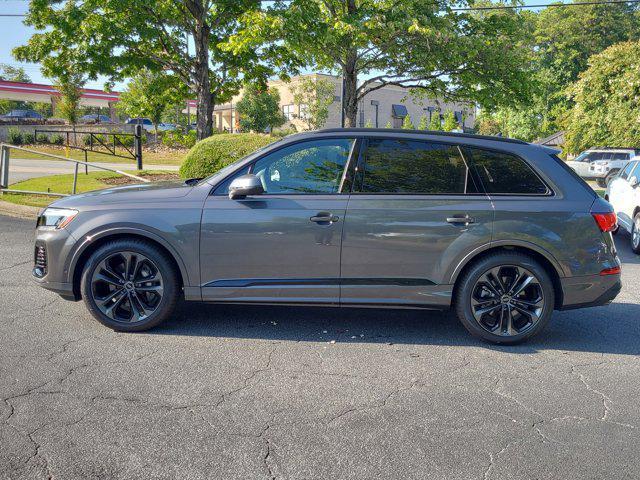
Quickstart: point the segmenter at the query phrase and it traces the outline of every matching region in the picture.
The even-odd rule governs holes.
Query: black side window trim
[[[492,197],[551,197],[555,196],[555,192],[532,165],[519,155],[512,152],[483,147],[467,145],[460,146],[464,153],[465,158],[472,167],[481,184],[483,190],[487,196]],[[486,188],[483,182],[473,159],[472,149],[476,149],[511,156],[524,163],[524,164],[545,187],[547,191],[544,193],[489,193]]]
[[[305,143],[320,140],[350,140],[353,142],[350,149],[349,156],[345,164],[342,177],[345,181],[342,186],[349,185],[345,175],[352,163],[352,156],[358,156],[359,150],[358,144],[362,140],[360,137],[349,135],[337,136],[314,138],[307,138],[281,145],[274,149],[265,152],[248,163],[243,165],[226,176],[213,186],[208,196],[224,196],[228,193],[216,193],[217,189],[230,178],[246,168],[248,168],[248,173],[252,173],[254,165],[261,159],[278,151],[301,143]],[[303,195],[315,195],[322,196],[350,194],[350,191],[339,191],[334,193],[314,193],[310,194],[296,193],[278,193],[270,194],[265,192],[261,197]]]

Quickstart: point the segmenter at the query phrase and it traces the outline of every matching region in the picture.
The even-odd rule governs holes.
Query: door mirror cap
[[[261,180],[256,175],[250,174],[245,174],[234,179],[229,186],[229,199],[240,199],[252,195],[259,195],[265,192]]]
[[[638,179],[636,176],[632,176],[629,180],[629,185],[630,183],[631,187],[637,187],[639,183]]]

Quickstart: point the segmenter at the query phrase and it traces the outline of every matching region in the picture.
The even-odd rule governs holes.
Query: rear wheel
[[[159,324],[172,314],[179,296],[179,280],[177,271],[171,259],[162,251],[153,245],[140,240],[117,240],[106,244],[93,253],[85,266],[81,281],[81,293],[90,312],[98,321],[115,330],[132,332],[146,330]]]
[[[514,344],[524,341],[541,331],[549,321],[553,311],[555,299],[552,281],[545,269],[534,259],[526,254],[515,253],[496,253],[483,258],[471,266],[459,281],[455,300],[457,315],[467,330],[474,335],[490,342],[501,344]]]
[[[633,221],[631,235],[631,247],[635,254],[640,254],[640,212],[635,215]]]

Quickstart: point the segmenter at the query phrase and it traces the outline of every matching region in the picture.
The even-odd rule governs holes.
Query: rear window
[[[549,189],[535,172],[520,158],[512,154],[470,147],[464,148],[474,164],[487,193],[501,195],[544,195],[549,193]]]

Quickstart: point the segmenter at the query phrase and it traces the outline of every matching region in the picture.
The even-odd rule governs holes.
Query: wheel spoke
[[[94,276],[94,281],[102,281],[109,284],[117,287],[121,287],[123,283],[121,279],[116,278],[110,273],[103,269]]]
[[[516,296],[521,293],[524,289],[534,281],[534,277],[530,276],[525,273],[520,276],[518,280],[514,284],[509,293],[512,296]]]
[[[104,313],[111,318],[116,319],[115,315],[115,311],[122,303],[128,297],[123,288],[122,290],[117,291],[115,295],[109,301],[105,301],[102,305],[106,307],[104,310]],[[109,303],[107,307],[107,302]]]
[[[500,316],[500,327],[499,334],[505,336],[510,336],[514,334],[513,327],[513,318],[510,305],[502,305],[502,308]]]

